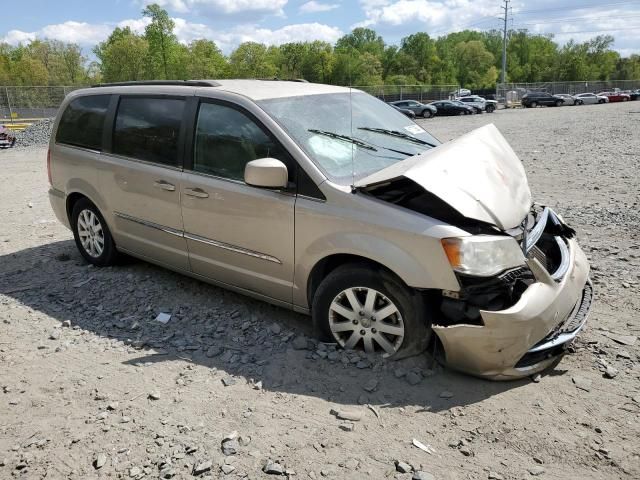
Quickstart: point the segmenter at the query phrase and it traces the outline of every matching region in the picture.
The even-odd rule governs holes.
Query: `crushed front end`
[[[534,206],[520,227],[505,232],[517,240],[526,258],[526,266],[511,269],[493,277],[482,278],[457,274],[461,288],[458,292],[443,291],[437,320],[433,323],[433,329],[442,343],[447,364],[454,368],[471,374],[494,379],[515,379],[544,370],[558,360],[585,324],[592,302],[593,288],[589,278],[589,264],[575,238],[575,233],[548,207]]]

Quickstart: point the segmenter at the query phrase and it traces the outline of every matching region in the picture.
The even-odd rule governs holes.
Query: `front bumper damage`
[[[453,368],[475,375],[496,380],[516,379],[542,371],[558,360],[586,323],[593,296],[593,288],[589,278],[589,263],[574,237],[545,234],[546,240],[559,242],[558,247],[559,255],[550,274],[548,265],[543,265],[544,256],[534,250],[536,242],[542,238],[548,220],[547,232],[554,232],[554,226],[568,229],[551,210],[545,209],[538,217],[534,225],[521,240],[528,252],[527,264],[534,278],[512,306],[499,310],[479,310],[480,320],[475,324],[458,323],[446,325],[435,324],[432,328],[442,343],[447,364]]]

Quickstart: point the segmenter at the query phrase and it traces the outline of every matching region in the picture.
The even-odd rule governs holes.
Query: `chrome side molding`
[[[237,246],[189,233],[151,222],[119,212],[114,212],[114,215],[118,217],[147,227],[156,229],[172,235],[207,244],[219,248],[237,253],[242,254],[274,263],[279,264],[283,263],[277,258],[267,254],[247,249]]]

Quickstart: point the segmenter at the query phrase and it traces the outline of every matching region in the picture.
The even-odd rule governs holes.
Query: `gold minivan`
[[[589,265],[571,229],[551,208],[533,203],[522,163],[493,124],[443,144],[399,112],[378,99],[356,89],[307,83],[261,80],[222,80],[218,81],[166,81],[107,84],[75,91],[65,98],[54,126],[48,157],[51,204],[59,220],[71,229],[82,257],[95,266],[112,265],[121,252],[311,316],[319,336],[347,348],[398,358],[423,351],[430,343],[451,367],[476,375],[497,379],[519,378],[542,370],[555,363],[585,324],[592,300]]]

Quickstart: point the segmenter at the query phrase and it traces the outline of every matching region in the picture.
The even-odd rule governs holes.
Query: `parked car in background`
[[[521,102],[523,106],[529,108],[529,107],[534,108],[538,106],[555,106],[557,107],[563,105],[564,99],[558,96],[554,95],[544,92],[528,92],[522,97]]]
[[[496,109],[497,105],[497,101],[493,100],[488,100],[482,97],[476,95],[467,96],[458,98],[457,100],[465,104],[473,107],[480,110],[480,112],[485,111],[488,113],[492,113]]]
[[[437,109],[436,115],[439,116],[462,115],[466,115],[475,113],[473,107],[468,106],[461,102],[452,101],[448,100],[443,100],[439,101],[436,101],[429,104]]]
[[[609,102],[618,102],[629,101],[630,99],[630,95],[625,93],[619,92],[601,92],[596,95],[607,97]]]
[[[575,105],[592,104],[599,104],[608,103],[609,101],[608,97],[594,94],[595,93],[581,93],[583,94],[574,95]]]
[[[640,89],[635,89],[637,90],[633,90],[629,93],[630,97],[630,100],[638,100],[636,99],[640,98]]]
[[[578,245],[576,234],[552,209],[534,202],[522,162],[495,126],[489,124],[443,144],[418,125],[375,97],[351,88],[307,83],[252,80],[187,81],[109,83],[72,92],[63,100],[53,127],[47,158],[50,203],[58,219],[73,232],[76,245],[86,262],[97,267],[114,265],[120,252],[310,316],[322,340],[335,343],[346,349],[398,358],[420,353],[432,345],[451,367],[491,379],[524,378],[556,364],[585,325],[592,300],[589,261]]]
[[[403,109],[410,110],[414,112],[416,116],[420,116],[424,118],[430,118],[436,114],[435,108],[427,104],[422,103],[414,100],[399,100],[401,101],[390,102],[391,105]]]
[[[416,114],[411,110],[403,108],[401,108],[391,103],[390,105],[395,109],[408,117],[412,119],[414,119],[416,118]]]
[[[565,106],[572,105],[576,105],[576,101],[574,97],[572,95],[568,94],[555,94],[555,96],[563,99],[563,105]]]

